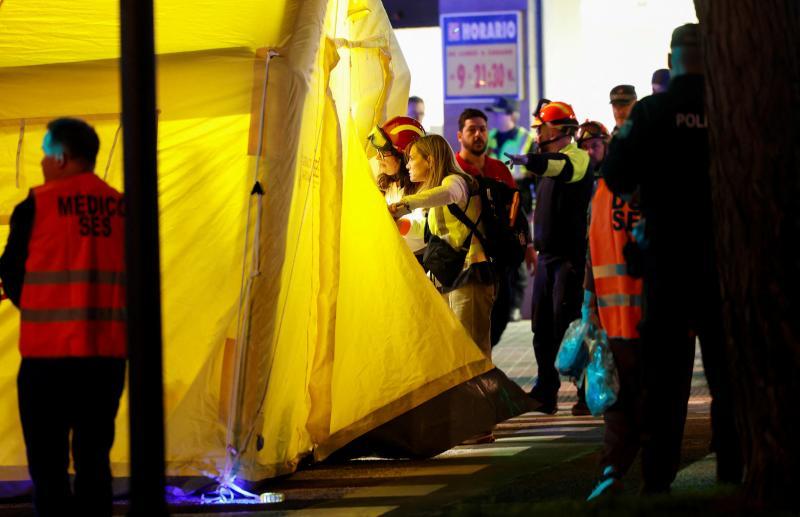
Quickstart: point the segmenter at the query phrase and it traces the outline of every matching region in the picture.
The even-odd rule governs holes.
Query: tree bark
[[[744,488],[747,498],[770,507],[797,508],[800,500],[796,493],[800,484],[800,305],[797,294],[800,289],[800,255],[796,250],[800,226],[800,32],[800,3],[796,0],[694,0],[700,23],[706,62],[706,100],[710,135],[712,192],[715,209],[717,251],[725,317],[730,371],[736,391],[738,416],[747,466]]]

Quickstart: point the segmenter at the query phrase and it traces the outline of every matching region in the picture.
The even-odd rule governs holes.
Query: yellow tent
[[[373,125],[404,110],[409,84],[408,71],[379,0],[239,0],[222,4],[205,0],[159,0],[156,7],[159,138],[158,145],[167,448],[169,474],[258,479],[294,471],[300,458],[315,451],[318,460],[367,432],[492,367],[451,314],[402,241],[373,182],[365,151],[366,136]],[[110,0],[7,0],[0,2],[0,242],[5,242],[11,210],[42,179],[38,163],[46,121],[59,116],[79,116],[94,124],[102,141],[96,173],[120,189],[122,184],[120,124],[118,2]],[[0,479],[23,479],[27,474],[16,406],[17,334],[18,312],[7,300],[0,307]],[[127,467],[127,403],[123,395],[112,459],[116,475],[124,475]],[[253,192],[257,181],[265,194]]]

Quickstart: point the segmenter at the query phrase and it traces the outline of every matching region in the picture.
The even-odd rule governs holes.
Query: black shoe
[[[585,401],[583,400],[579,400],[571,407],[571,412],[573,416],[583,416],[592,415]]]
[[[547,401],[543,401],[538,398],[533,391],[529,395],[529,406],[528,406],[530,410],[550,415],[554,415],[558,412],[557,400]]]

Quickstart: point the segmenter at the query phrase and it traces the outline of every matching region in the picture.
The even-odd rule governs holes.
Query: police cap
[[[513,99],[504,97],[498,97],[492,105],[485,107],[486,111],[498,113],[512,114],[519,111],[519,105],[517,101]]]
[[[610,93],[610,104],[619,104],[626,105],[638,99],[634,86],[631,85],[624,84],[613,87]]]

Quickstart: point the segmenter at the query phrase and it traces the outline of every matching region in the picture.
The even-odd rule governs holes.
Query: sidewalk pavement
[[[171,506],[170,513],[203,516],[263,515],[344,516],[475,514],[503,515],[524,510],[525,514],[537,514],[537,507],[547,508],[553,500],[579,506],[591,490],[598,475],[598,462],[603,433],[603,420],[589,416],[573,417],[569,411],[577,393],[571,383],[564,381],[559,398],[559,412],[555,416],[527,413],[498,425],[495,431],[496,443],[458,447],[426,460],[391,460],[367,458],[335,464],[322,463],[299,471],[293,475],[269,481],[261,490],[283,493],[286,501],[269,505],[255,504],[203,505],[199,497]],[[712,486],[714,482],[714,461],[707,451],[710,434],[709,399],[698,354],[684,442],[682,469],[674,485],[674,493],[685,493]],[[536,371],[529,320],[509,324],[501,342],[493,352],[494,363],[527,390],[532,387]],[[33,515],[30,502],[0,505],[0,516]],[[639,466],[635,463],[626,481],[626,494],[637,494],[639,487]],[[124,501],[115,505],[114,515],[124,515],[128,509]]]

